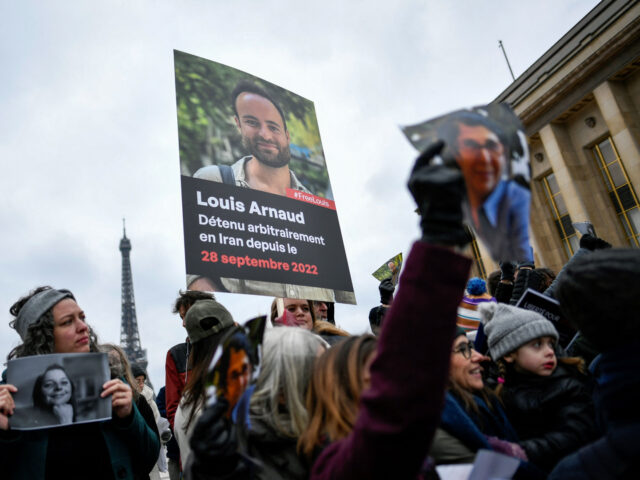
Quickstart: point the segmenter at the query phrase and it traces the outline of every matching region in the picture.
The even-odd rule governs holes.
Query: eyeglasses
[[[462,142],[461,149],[469,151],[476,153],[483,149],[487,150],[492,154],[498,155],[503,153],[504,149],[501,143],[491,139],[486,140],[485,144],[481,144],[471,139],[463,139]]]
[[[461,344],[451,352],[454,353],[460,353],[466,359],[470,359],[472,355],[472,351],[474,350],[474,346],[473,342],[467,342]]]

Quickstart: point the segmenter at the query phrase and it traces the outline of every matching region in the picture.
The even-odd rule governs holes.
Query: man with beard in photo
[[[291,189],[311,193],[298,179],[289,167],[290,157],[290,137],[283,110],[271,95],[261,87],[249,81],[241,80],[236,85],[231,96],[235,114],[234,119],[241,133],[243,146],[248,154],[230,166],[216,165],[205,166],[195,172],[193,177],[286,196],[287,189]],[[352,292],[335,291],[331,289],[244,279],[228,278],[212,278],[196,275],[187,275],[188,290],[211,291],[228,291],[288,298],[310,299],[327,302],[334,302],[339,299],[355,304],[355,298]]]
[[[249,154],[228,167],[212,165],[200,168],[193,177],[219,182],[230,183],[239,186],[285,196],[287,188],[309,192],[289,169],[290,155],[290,138],[284,114],[281,108],[271,95],[262,88],[250,82],[242,80],[235,87],[231,96],[235,114],[234,119],[241,133],[243,146]]]

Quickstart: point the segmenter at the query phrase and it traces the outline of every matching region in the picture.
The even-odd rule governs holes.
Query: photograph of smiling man
[[[460,170],[466,186],[466,201],[463,205],[466,221],[486,247],[495,261],[532,261],[532,256],[528,232],[530,203],[531,196],[528,183],[528,169],[521,174],[523,162],[528,166],[528,151],[520,121],[507,105],[492,105],[468,110],[462,110],[413,126],[402,128],[405,134],[415,147],[421,150],[435,141],[443,141],[444,145],[440,156],[442,160]]]
[[[241,134],[243,147],[249,155],[243,156],[230,167],[237,186],[251,188],[279,195],[285,195],[288,188],[311,193],[298,179],[289,166],[291,158],[290,147],[290,136],[282,109],[265,89],[247,80],[240,80],[236,85],[231,95],[231,100],[234,110],[234,120]],[[199,178],[220,182],[224,181],[220,165],[211,165],[199,169],[193,176]]]
[[[192,290],[221,291],[334,302],[355,303],[352,287],[313,103],[302,97],[271,83],[233,68],[175,50],[176,87],[188,288]]]

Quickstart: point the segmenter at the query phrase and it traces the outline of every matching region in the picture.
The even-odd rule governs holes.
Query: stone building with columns
[[[603,0],[494,100],[510,104],[523,121],[530,146],[532,177],[531,240],[537,266],[545,266],[558,271],[578,247],[578,235],[571,223],[589,221],[594,225],[597,235],[617,246],[638,248],[640,244],[640,59],[640,2],[625,0]],[[481,259],[475,267],[489,273],[497,267],[480,246]]]

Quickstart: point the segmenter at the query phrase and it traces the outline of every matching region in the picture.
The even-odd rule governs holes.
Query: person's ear
[[[285,131],[285,132],[287,140],[287,143],[290,143],[290,135],[288,130]]]
[[[503,358],[507,363],[511,363],[515,362],[515,352],[511,352],[503,357]]]
[[[240,121],[237,115],[234,115],[234,119],[236,124],[239,130],[240,129],[241,129]]]

